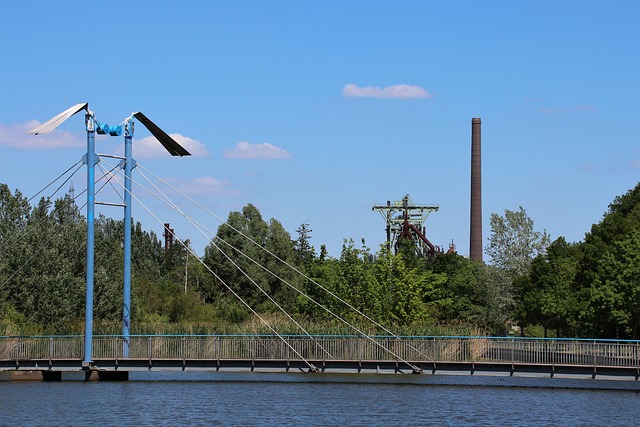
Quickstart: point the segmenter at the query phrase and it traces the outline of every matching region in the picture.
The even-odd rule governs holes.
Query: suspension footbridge
[[[0,372],[20,380],[26,372],[45,380],[60,380],[66,372],[85,372],[86,379],[127,380],[130,372],[149,371],[227,371],[333,373],[500,375],[576,376],[594,379],[613,378],[640,382],[640,341],[565,339],[534,339],[491,337],[446,337],[398,336],[338,295],[229,224],[199,203],[132,159],[133,119],[139,120],[173,156],[182,156],[190,154],[143,114],[135,112],[116,127],[100,124],[85,103],[73,106],[36,129],[32,133],[46,133],[80,111],[85,111],[88,150],[82,161],[87,167],[87,221],[86,318],[84,335],[22,336],[0,336]],[[174,237],[220,284],[269,329],[269,335],[131,335],[130,330],[131,231],[131,206],[134,199],[163,227],[165,223],[132,192],[132,184],[156,198],[175,214],[187,219],[227,261],[279,311],[298,327],[300,335],[282,334],[268,323],[254,307],[180,239]],[[95,198],[109,184],[124,195],[117,205],[124,207],[124,283],[123,334],[106,336],[93,334],[93,228]],[[293,283],[196,221],[160,188],[160,184],[170,188],[193,205],[227,226],[276,261],[288,268],[379,331],[379,335],[372,335],[320,303]],[[315,335],[310,333],[236,261],[239,257],[265,271],[298,297],[303,298],[352,330],[352,335]],[[95,154],[94,132],[118,137],[125,131],[125,157]],[[79,169],[67,175],[78,163],[55,180],[65,179],[59,190]],[[133,179],[132,172],[134,167],[146,181]],[[94,167],[102,171],[102,177],[95,179]],[[21,273],[19,267],[8,280]],[[109,164],[110,159],[120,160],[119,164]],[[150,175],[162,184],[153,183]]]
[[[86,371],[86,379],[127,380],[130,372],[164,371],[183,372],[232,372],[241,371],[264,372],[341,373],[492,375],[616,379],[637,382],[640,377],[640,343],[636,341],[502,338],[490,337],[391,337],[323,336],[286,335],[278,337],[271,335],[141,335],[129,337],[128,356],[123,355],[123,336],[93,336],[93,368]],[[64,374],[83,370],[83,336],[43,336],[39,337],[0,337],[0,370],[18,379],[26,372],[37,374],[37,379],[60,380]]]

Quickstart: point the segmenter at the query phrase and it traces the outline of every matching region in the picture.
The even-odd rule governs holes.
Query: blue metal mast
[[[95,151],[95,120],[91,113],[87,110],[86,119],[87,141],[87,152],[86,156],[87,172],[87,252],[86,275],[86,302],[85,325],[85,334],[84,341],[85,349],[84,354],[83,367],[89,367],[92,362],[92,340],[93,318],[94,271],[94,218],[95,196],[95,165],[97,162],[97,157]]]
[[[88,107],[88,103],[80,103],[71,107],[32,130],[27,132],[35,135],[49,133],[73,115],[82,110],[86,110],[85,119],[87,134],[87,152],[83,158],[87,166],[87,241],[86,300],[84,350],[83,368],[89,369],[93,363],[92,356],[93,321],[95,239],[94,223],[95,217],[95,165],[100,161],[95,151],[95,133],[121,136],[122,126],[109,127],[105,124],[99,124]],[[123,315],[124,357],[128,357],[130,334],[130,302],[131,268],[131,189],[132,185],[131,175],[135,162],[132,157],[133,118],[138,119],[165,148],[173,156],[190,156],[189,152],[141,112],[135,112],[125,122],[125,166],[124,249],[124,300]]]
[[[130,327],[130,307],[131,275],[131,236],[132,208],[131,194],[132,186],[132,170],[135,166],[132,156],[132,141],[134,125],[132,119],[125,122],[125,159],[124,168],[125,174],[124,185],[125,189],[124,194],[124,280],[123,323],[123,337],[124,341],[123,350],[123,357],[127,358],[129,351]]]

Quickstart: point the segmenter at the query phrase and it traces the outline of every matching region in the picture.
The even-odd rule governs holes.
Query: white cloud
[[[134,135],[132,150],[134,158],[138,157],[143,158],[149,158],[165,156],[169,156],[169,154],[166,150],[157,140],[154,136],[150,136],[143,138],[137,140]],[[209,153],[204,144],[198,141],[180,134],[170,134],[171,137],[188,151],[195,157],[207,156]]]
[[[220,195],[233,196],[238,194],[237,190],[230,188],[227,182],[218,180],[212,177],[200,177],[196,178],[187,179],[183,178],[168,178],[167,181],[184,193],[194,195]]]
[[[36,120],[31,120],[23,123],[6,125],[0,123],[0,145],[22,149],[31,150],[57,149],[64,148],[71,148],[86,147],[86,138],[85,133],[78,134],[63,130],[57,129],[48,134],[35,135],[25,133],[42,124]]]
[[[389,86],[383,88],[375,86],[360,87],[354,84],[347,84],[342,91],[343,96],[352,97],[363,97],[388,99],[393,98],[405,99],[420,98],[431,98],[433,95],[426,90],[418,86],[402,84]]]
[[[263,159],[283,159],[290,158],[291,154],[286,150],[266,142],[259,144],[250,144],[248,141],[238,142],[234,149],[226,150],[224,154],[224,158],[235,159],[248,159],[252,158]]]
[[[64,130],[57,129],[48,134],[35,135],[25,133],[42,124],[36,120],[31,120],[23,123],[5,125],[0,123],[0,145],[28,150],[42,150],[66,148],[86,148],[86,132],[75,133]],[[153,136],[137,139],[133,137],[133,157],[147,158],[165,156],[169,155],[161,144]],[[169,134],[172,138],[190,152],[192,156],[205,156],[209,154],[204,144],[191,138],[178,134]],[[120,146],[118,154],[122,155]]]

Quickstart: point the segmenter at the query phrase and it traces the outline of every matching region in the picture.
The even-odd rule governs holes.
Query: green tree
[[[510,318],[515,305],[513,285],[513,280],[506,271],[493,266],[478,263],[478,286],[476,295],[477,307],[481,308],[472,318],[474,323],[489,329],[494,333],[500,335],[504,334],[506,323]]]
[[[277,309],[263,293],[266,293],[273,298],[285,299],[284,304],[290,304],[297,298],[288,294],[292,291],[282,281],[296,283],[290,269],[282,261],[291,265],[295,262],[293,244],[290,236],[278,221],[273,219],[268,223],[263,220],[259,210],[249,203],[239,212],[231,212],[226,223],[221,225],[212,243],[205,248],[204,262],[217,276],[212,287],[204,293],[208,301],[212,302],[223,293],[227,285],[254,309],[267,310]]]
[[[298,293],[292,287],[299,289],[303,278],[291,268],[295,265],[295,249],[290,235],[284,228],[280,222],[273,218],[269,222],[267,238],[265,244],[265,250],[262,254],[262,264],[266,269],[266,292],[275,299],[280,306],[288,312],[296,311],[295,303],[297,299]],[[270,302],[271,310],[275,309]]]
[[[340,278],[337,289],[337,294],[354,307],[368,316],[376,316],[380,311],[380,297],[378,285],[372,273],[370,252],[368,247],[362,242],[362,248],[356,247],[352,238],[343,243],[339,265],[338,264]],[[345,306],[343,314],[352,318],[356,315]]]
[[[8,186],[0,182],[0,317],[9,316],[10,313],[17,313],[16,307],[17,294],[20,290],[18,271],[28,262],[28,243],[26,238],[29,231],[27,227],[30,210],[30,206],[28,201],[17,189],[13,195]]]
[[[637,340],[640,329],[640,231],[633,229],[628,237],[623,240],[615,242],[610,249],[602,255],[597,265],[595,279],[589,290],[589,303],[585,313],[587,318],[603,332],[612,337],[619,338],[629,337]]]
[[[315,258],[315,249],[310,243],[311,235],[312,231],[307,223],[302,223],[296,230],[298,237],[294,242],[294,247],[297,264],[302,267],[307,267],[311,261]]]
[[[564,237],[559,237],[547,249],[545,255],[539,255],[533,260],[528,280],[520,280],[516,286],[517,300],[516,312],[521,326],[539,324],[543,326],[545,331],[545,337],[548,329],[556,329],[556,336],[569,336],[574,333],[578,325],[578,302],[574,288],[574,282],[581,256],[580,245],[567,243]]]
[[[84,222],[72,201],[67,197],[52,204],[49,199],[42,198],[29,214],[25,236],[27,261],[19,267],[18,275],[12,280],[14,287],[13,295],[15,306],[31,320],[40,324],[48,331],[68,331],[74,321],[84,313],[84,265],[86,246],[83,236],[86,230]]]
[[[504,217],[492,212],[490,219],[491,235],[485,251],[491,258],[491,264],[505,271],[513,278],[527,274],[533,258],[539,254],[543,254],[550,241],[545,229],[541,232],[535,230],[533,220],[527,216],[525,209],[521,205],[518,211],[505,210]]]
[[[100,214],[95,220],[95,247],[94,296],[94,315],[96,319],[108,320],[114,322],[122,318],[123,296],[123,276],[124,254],[123,243],[124,228],[123,221],[118,221]]]
[[[634,304],[637,300],[637,274],[638,258],[637,234],[640,227],[640,182],[635,187],[623,195],[616,197],[600,222],[593,225],[590,232],[586,234],[584,242],[581,246],[582,254],[575,281],[576,292],[581,301],[581,333],[585,335],[611,338],[637,336],[638,332],[637,308]]]
[[[440,288],[439,298],[436,302],[439,312],[440,321],[448,323],[460,321],[467,322],[478,319],[483,309],[481,305],[483,302],[479,294],[479,277],[482,267],[480,263],[472,261],[455,253],[446,253],[438,256],[427,265],[432,272],[445,275],[446,280]]]
[[[384,323],[409,324],[422,321],[437,321],[439,313],[438,306],[441,299],[442,286],[446,281],[446,275],[434,272],[424,267],[424,260],[417,264],[411,257],[416,258],[415,251],[408,253],[391,254],[384,246],[376,260],[374,268],[375,275],[378,285],[377,297],[381,300],[378,304],[381,308],[378,312],[379,322]],[[410,262],[405,262],[406,256],[410,257]]]
[[[344,305],[332,296],[331,293],[336,294],[340,286],[341,279],[340,274],[339,261],[331,258],[321,253],[320,257],[312,261],[306,269],[306,273],[310,280],[304,280],[302,290],[309,298],[299,294],[297,298],[297,306],[299,311],[309,317],[317,320],[334,318],[324,308],[331,310],[333,313],[338,314],[344,311]]]

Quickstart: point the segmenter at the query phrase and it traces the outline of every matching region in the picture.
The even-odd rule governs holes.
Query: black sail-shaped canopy
[[[190,154],[187,150],[178,143],[165,132],[161,129],[141,112],[137,112],[132,115],[148,129],[151,133],[165,148],[172,156],[189,156]]]

